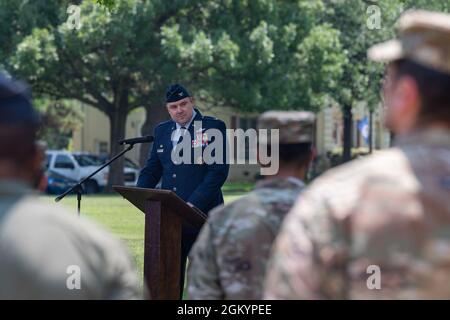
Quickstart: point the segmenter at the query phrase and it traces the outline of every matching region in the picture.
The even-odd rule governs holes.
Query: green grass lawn
[[[143,256],[144,234],[144,215],[130,203],[119,195],[84,195],[81,204],[81,215],[89,218],[101,225],[123,240],[128,247],[142,278],[143,274]],[[246,193],[244,190],[249,190],[252,186],[248,184],[233,184],[224,189],[225,204],[240,197]],[[77,205],[76,196],[70,195],[63,199],[60,203],[76,215]],[[50,196],[44,195],[42,199],[49,202],[54,203],[55,196]]]

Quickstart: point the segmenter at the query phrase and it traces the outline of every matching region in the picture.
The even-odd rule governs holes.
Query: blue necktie
[[[182,126],[181,128],[180,126],[180,134],[177,144],[178,144],[182,141],[184,136],[186,132],[186,127]]]

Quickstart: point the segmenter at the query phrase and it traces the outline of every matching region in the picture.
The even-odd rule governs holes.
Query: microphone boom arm
[[[75,190],[76,190],[78,203],[78,215],[80,215],[80,206],[82,189],[81,185],[86,181],[109,165],[114,161],[130,150],[134,148],[134,143],[130,143],[127,147],[127,148],[115,156],[103,165],[88,176],[84,178],[75,185],[66,191],[62,194],[55,198],[55,202],[59,202],[61,200],[68,194]]]

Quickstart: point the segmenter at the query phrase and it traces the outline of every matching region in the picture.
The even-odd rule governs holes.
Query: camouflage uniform
[[[143,295],[135,267],[124,245],[102,229],[85,220],[69,214],[61,207],[40,202],[25,184],[17,181],[0,180],[0,299],[142,299]],[[76,283],[75,276],[77,271],[73,266],[79,270],[80,280],[80,288],[70,286]]]
[[[40,201],[30,187],[43,186],[42,179],[43,170],[38,168],[40,163],[45,157],[43,144],[35,142],[35,135],[40,122],[38,113],[32,106],[29,93],[23,85],[7,78],[0,74],[0,254],[0,299],[135,299],[143,298],[135,268],[124,245],[99,227],[85,220],[69,214],[63,208]],[[12,138],[17,134],[18,140]]]
[[[285,220],[275,244],[266,279],[265,298],[272,299],[407,299],[450,298],[450,174],[450,130],[434,128],[418,130],[398,138],[396,147],[332,170],[316,180],[303,194]],[[439,46],[449,46],[448,42],[429,42],[435,47],[426,49],[428,37],[437,38],[436,33],[450,34],[450,15],[421,12],[407,13],[399,22],[407,42],[392,52],[393,42],[389,42],[385,53],[392,55],[396,53],[414,59],[414,54],[419,54],[419,60],[426,65],[450,73],[450,49],[446,55],[424,55],[419,52],[439,51]],[[383,58],[383,47],[377,47],[370,51],[373,58]],[[374,276],[379,278],[379,286],[375,285]],[[421,29],[425,31],[420,42]],[[436,61],[440,58],[446,57],[446,61]],[[407,41],[415,37],[416,41]]]
[[[266,265],[271,247],[283,219],[304,187],[304,183],[299,179],[292,177],[283,178],[279,177],[259,181],[251,193],[224,207],[217,208],[211,212],[208,221],[202,230],[189,256],[188,283],[188,294],[190,299],[261,299]],[[279,128],[280,143],[310,142],[312,138],[312,126],[314,119],[313,115],[309,113],[291,112],[269,112],[262,115],[259,120],[260,127],[269,128]]]
[[[190,255],[190,260],[188,277],[189,281],[188,291],[190,299],[261,299],[266,265],[271,247],[285,214],[290,210],[294,202],[304,185],[302,181],[294,178],[286,179],[279,179],[263,180],[257,184],[254,191],[225,207],[216,209],[211,212],[208,222],[204,227]]]

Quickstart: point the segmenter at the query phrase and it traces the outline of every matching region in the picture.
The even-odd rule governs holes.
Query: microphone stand
[[[65,196],[74,191],[77,195],[77,212],[79,217],[80,215],[81,202],[82,194],[82,189],[83,191],[82,185],[85,181],[89,179],[103,169],[108,166],[114,161],[132,149],[133,149],[135,143],[129,143],[129,144],[126,149],[125,149],[121,152],[115,156],[99,168],[88,176],[79,181],[77,184],[72,187],[62,194],[55,198],[55,202],[58,202],[64,198]]]

